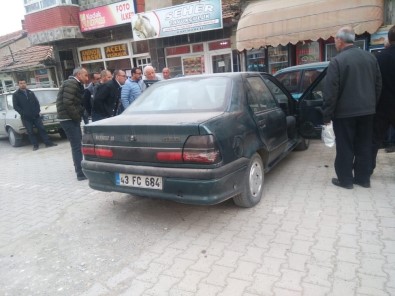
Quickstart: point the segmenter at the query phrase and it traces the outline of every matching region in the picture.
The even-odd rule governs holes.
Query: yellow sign
[[[115,45],[104,47],[106,58],[113,58],[127,56],[129,55],[128,52],[127,44],[119,44]]]
[[[100,48],[91,48],[93,49],[82,50],[80,51],[81,59],[82,62],[87,61],[98,60],[102,58]]]

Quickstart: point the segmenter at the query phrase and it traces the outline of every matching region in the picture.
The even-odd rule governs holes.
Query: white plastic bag
[[[327,147],[333,147],[335,144],[335,136],[333,128],[332,121],[330,124],[322,126],[322,130],[321,137],[324,143]]]

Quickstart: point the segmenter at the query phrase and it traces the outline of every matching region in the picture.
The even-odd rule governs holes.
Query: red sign
[[[118,25],[126,23],[130,23],[135,12],[134,9],[134,4],[133,0],[129,0],[127,1],[123,1],[104,6],[99,7],[92,9],[80,11],[79,15],[80,21],[80,28],[82,32]]]

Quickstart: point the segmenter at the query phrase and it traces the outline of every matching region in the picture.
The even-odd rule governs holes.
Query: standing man
[[[377,154],[391,125],[395,128],[395,26],[392,26],[388,32],[388,44],[385,49],[380,52],[377,57],[382,76],[382,91],[379,102],[377,106],[376,113],[374,120],[373,152],[373,161],[372,174],[376,164],[376,160]]]
[[[353,44],[355,37],[355,31],[350,27],[343,27],[337,33],[335,39],[335,45],[339,54],[332,59],[328,67],[324,95],[324,123],[329,124],[332,119],[336,140],[336,146],[335,171],[338,177],[331,180],[334,185],[348,189],[352,189],[354,183],[366,188],[370,187],[370,177],[372,166],[372,151],[373,119],[381,89],[381,75],[377,61],[372,54],[359,48]]]
[[[100,78],[98,83],[94,86],[92,94],[91,105],[92,110],[93,108],[93,100],[96,93],[98,87],[103,84],[112,79],[112,72],[106,69],[100,72]]]
[[[143,88],[142,75],[142,71],[140,68],[134,67],[131,71],[132,75],[131,78],[127,79],[125,83],[122,88],[121,93],[121,113],[141,94]]]
[[[172,79],[171,78],[170,69],[166,67],[162,69],[162,75],[164,80]]]
[[[114,70],[114,77],[109,81],[99,86],[95,94],[93,104],[92,121],[95,121],[111,117],[116,115],[121,94],[121,88],[124,84],[127,78],[125,72],[122,70]]]
[[[83,99],[84,111],[83,120],[85,124],[89,124],[89,116],[91,116],[92,107],[91,103],[93,99],[93,90],[95,86],[99,83],[101,77],[100,73],[94,72],[89,75],[90,79],[90,81],[89,85],[85,88],[84,93]]]
[[[33,146],[33,151],[38,150],[39,146],[37,139],[34,133],[33,129],[34,125],[37,129],[43,142],[44,142],[47,147],[58,146],[49,139],[44,126],[41,119],[40,114],[40,105],[38,100],[34,92],[28,89],[25,80],[18,80],[19,89],[13,93],[13,105],[15,110],[20,114],[23,124],[27,131],[30,141]]]
[[[81,67],[79,67],[73,70],[73,75],[63,82],[59,90],[56,103],[58,118],[62,127],[65,132],[70,143],[73,161],[78,182],[87,179],[82,170],[81,163],[83,158],[81,148],[82,133],[80,124],[84,109],[82,105],[84,90],[84,86],[88,81],[88,73],[86,69]]]

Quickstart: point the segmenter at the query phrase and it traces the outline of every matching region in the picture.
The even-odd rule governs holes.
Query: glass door
[[[211,59],[212,73],[217,73],[232,72],[232,58],[231,53],[225,53],[223,54],[211,54],[210,59]]]

